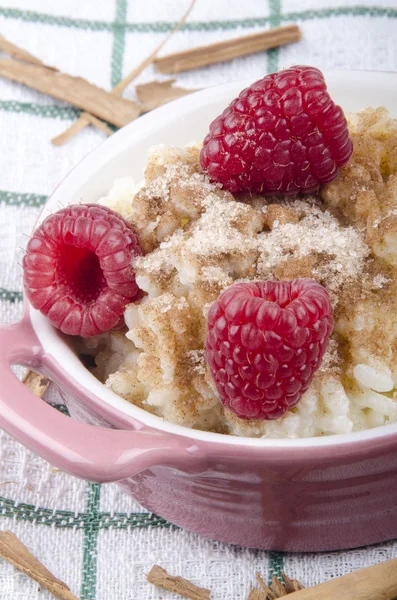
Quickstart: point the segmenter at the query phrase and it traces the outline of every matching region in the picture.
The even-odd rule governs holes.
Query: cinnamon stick
[[[197,0],[191,0],[191,1],[186,11],[177,24],[160,43],[151,54],[138,65],[135,69],[113,88],[112,92],[116,94],[122,94],[128,85],[148,66],[152,64],[158,54],[173,35],[180,29],[187,19]]]
[[[297,25],[289,25],[254,34],[195,48],[171,54],[154,60],[154,65],[159,72],[169,74],[173,74],[203,67],[216,63],[256,53],[261,51],[299,41],[301,38],[301,31]]]
[[[154,565],[146,578],[148,582],[164,589],[178,594],[186,598],[193,600],[210,600],[210,591],[207,589],[199,587],[182,577],[169,575],[165,569],[157,565]]]
[[[104,122],[90,114],[91,113],[84,112],[77,121],[76,121],[62,133],[55,137],[51,140],[53,144],[58,145],[62,145],[74,137],[80,131],[87,125],[91,124],[95,126],[96,128],[101,130],[109,136],[113,134],[113,131]]]
[[[48,378],[30,370],[27,370],[22,380],[24,384],[32,393],[41,398],[43,397],[45,392],[48,388],[51,382]]]
[[[0,50],[4,52],[10,56],[19,60],[33,64],[43,65],[43,62],[39,59],[25,50],[14,44],[9,41],[0,34]],[[51,66],[47,68],[52,68]]]
[[[289,600],[353,600],[373,600],[377,599],[382,600],[397,600],[397,559],[393,559],[388,561],[333,579],[319,585],[289,594]]]
[[[196,90],[182,88],[173,85],[176,80],[174,78],[163,82],[155,81],[135,86],[135,91],[142,108],[142,112],[148,112],[160,106],[178,98],[196,91]]]
[[[65,101],[119,127],[123,126],[136,118],[141,113],[137,103],[115,96],[81,78],[55,71],[43,65],[22,63],[12,59],[0,59],[0,75],[6,78],[23,84],[61,100]]]
[[[270,587],[266,584],[260,574],[256,572],[256,579],[262,589],[253,588],[250,592],[247,600],[275,600],[298,590],[304,589],[304,586],[299,581],[291,579],[282,572],[283,579],[282,583],[277,577],[273,577]]]
[[[301,583],[301,582],[297,580],[291,579],[282,571],[281,573],[284,581],[284,587],[287,594],[304,589],[304,587]]]
[[[249,594],[248,596],[248,600],[272,600],[265,591],[261,590],[257,588],[252,588],[254,589],[251,589]]]
[[[51,572],[46,569],[42,563],[35,558],[21,541],[10,531],[2,531],[0,534],[0,557],[7,561],[20,571],[38,583],[39,585],[47,590],[60,600],[78,600],[78,598],[73,594],[65,583],[55,577]]]
[[[188,17],[195,4],[196,0],[191,0],[188,8],[172,31],[168,34],[148,57],[147,57],[111,90],[111,95],[121,96],[130,83],[147,67],[152,63],[158,54],[171,37],[180,29]],[[70,139],[76,134],[84,129],[88,124],[96,124],[89,120],[89,113],[85,112],[80,115],[79,119],[60,135],[52,139],[52,143],[56,145],[61,145]]]

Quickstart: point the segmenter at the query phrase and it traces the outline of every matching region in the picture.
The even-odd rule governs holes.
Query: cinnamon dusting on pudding
[[[125,315],[128,330],[125,341],[124,359],[110,374],[108,369],[102,370],[107,385],[131,401],[152,411],[170,421],[191,427],[240,435],[276,437],[314,436],[366,428],[381,420],[387,422],[397,418],[397,402],[385,395],[377,414],[374,394],[392,391],[397,373],[397,321],[392,316],[397,313],[397,124],[388,117],[384,109],[367,110],[349,120],[355,149],[352,160],[343,168],[339,177],[321,189],[319,195],[296,198],[234,197],[210,182],[199,170],[197,146],[180,149],[157,146],[151,153],[145,175],[145,186],[134,195],[128,217],[146,254],[134,261],[138,284],[148,295],[139,302],[128,306]],[[239,280],[292,279],[310,276],[326,287],[334,307],[335,328],[320,370],[297,407],[277,422],[242,421],[222,408],[204,360],[207,312],[211,304],[226,287]],[[126,371],[129,377],[131,393],[123,393],[117,378],[124,377]],[[103,366],[111,357],[112,351],[107,349],[96,358]]]

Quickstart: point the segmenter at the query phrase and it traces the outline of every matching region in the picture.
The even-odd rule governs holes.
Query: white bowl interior
[[[51,212],[58,210],[59,206],[81,202],[93,202],[107,193],[115,179],[119,177],[132,176],[137,182],[142,179],[148,149],[153,145],[163,143],[167,145],[181,146],[204,137],[210,123],[241,90],[253,82],[244,80],[202,90],[151,112],[125,127],[92,152],[75,167],[56,189],[46,204],[39,218],[39,223]],[[374,438],[397,432],[397,423],[352,434],[336,435],[319,438],[302,438],[294,440],[243,438],[193,430],[169,423],[133,405],[107,389],[84,367],[62,337],[39,312],[30,307],[32,324],[39,339],[46,351],[52,356],[87,389],[94,393],[107,403],[117,409],[149,426],[196,439],[240,445],[283,447],[314,446],[331,445]],[[358,71],[325,72],[330,92],[335,101],[342,106],[345,112],[358,111],[367,107],[386,106],[393,117],[397,117],[397,73]]]

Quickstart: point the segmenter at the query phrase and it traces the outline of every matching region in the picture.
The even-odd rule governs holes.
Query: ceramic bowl
[[[101,482],[116,482],[147,509],[184,528],[215,539],[249,547],[293,551],[337,550],[397,538],[397,424],[346,435],[294,440],[249,439],[192,430],[166,422],[125,401],[106,388],[83,366],[62,335],[50,326],[45,318],[25,302],[23,321],[0,330],[0,426],[13,437],[57,467],[81,478]],[[148,148],[154,144],[181,145],[204,136],[210,122],[240,90],[252,82],[240,81],[200,91],[160,108],[122,129],[85,158],[60,184],[49,199],[39,219],[60,206],[81,201],[90,203],[107,192],[115,178],[129,174],[141,180]],[[397,75],[375,72],[328,72],[326,76],[331,94],[346,111],[356,111],[366,107],[384,105],[397,117]],[[9,368],[18,362],[48,375],[60,389],[73,418],[68,418],[29,392]]]

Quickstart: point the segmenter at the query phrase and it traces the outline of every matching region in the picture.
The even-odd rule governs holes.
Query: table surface
[[[175,528],[158,517],[151,515],[112,485],[87,484],[56,470],[0,432],[0,529],[11,529],[54,574],[66,582],[77,596],[85,600],[143,600],[175,597],[146,583],[144,575],[154,563],[213,590],[213,600],[246,599],[257,569],[267,578],[283,569],[309,586],[370,564],[397,556],[397,544],[393,542],[346,552],[296,555],[242,549],[211,541]],[[361,0],[360,6],[350,1],[312,0],[198,0],[184,28],[174,36],[162,53],[167,53],[259,31],[282,24],[298,23],[303,32],[303,40],[297,44],[179,75],[177,79],[180,86],[197,88],[245,77],[259,78],[266,73],[291,64],[308,63],[324,68],[397,70],[397,0],[370,2]],[[108,90],[146,57],[172,28],[188,6],[188,0],[1,0],[0,5],[0,33],[49,63],[73,75],[80,75]],[[49,141],[73,122],[80,111],[19,85],[0,79],[0,321],[7,324],[18,320],[22,311],[21,262],[22,252],[41,206],[54,187],[82,157],[104,140],[104,135],[90,127],[63,147],[54,147]],[[51,597],[6,563],[0,563],[0,600],[46,600]],[[139,84],[157,77],[150,67],[138,79]],[[47,399],[61,409],[59,397],[52,391]],[[124,96],[133,99],[133,89],[129,87]]]

